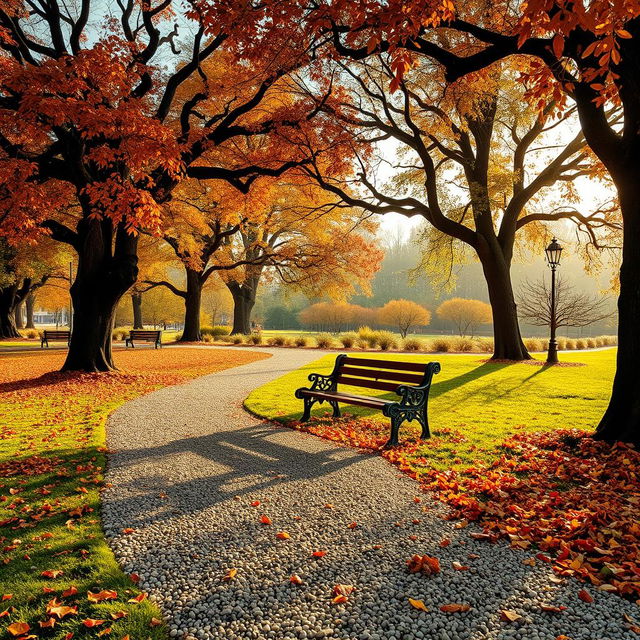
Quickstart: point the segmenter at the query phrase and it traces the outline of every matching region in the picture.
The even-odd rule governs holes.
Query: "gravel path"
[[[472,540],[473,527],[455,529],[455,522],[443,520],[444,509],[380,457],[362,454],[315,437],[260,422],[242,410],[242,401],[252,389],[319,357],[316,351],[273,349],[271,358],[214,374],[134,400],[112,414],[108,424],[108,445],[112,449],[103,504],[103,517],[108,540],[125,571],[139,573],[141,585],[165,612],[173,636],[181,640],[295,638],[471,640],[490,639],[552,640],[563,634],[572,640],[634,640],[638,638],[623,620],[623,612],[640,619],[640,608],[609,594],[590,589],[596,601],[588,605],[576,597],[581,585],[571,580],[559,582],[547,565],[528,566],[522,562],[532,554]],[[415,553],[439,557],[442,573],[431,577],[406,573],[405,560]],[[345,604],[332,604],[332,590],[337,583],[356,587]],[[448,603],[470,604],[470,612],[444,614],[438,607]],[[514,623],[501,620],[500,609],[514,610],[523,617]],[[541,611],[542,603],[567,607],[561,614]],[[413,609],[407,598],[422,599],[429,612]],[[224,581],[227,570],[237,568],[236,578]],[[470,568],[462,571],[452,569],[454,560]],[[292,573],[301,576],[302,585],[290,583]],[[272,525],[260,524],[262,514],[271,518]],[[277,539],[277,532],[289,532],[290,539]],[[312,558],[313,551],[327,551],[323,557]],[[135,528],[134,534],[122,534],[124,527]],[[450,546],[439,546],[448,537]]]

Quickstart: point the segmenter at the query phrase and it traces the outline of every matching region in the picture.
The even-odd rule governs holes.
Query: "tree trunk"
[[[133,329],[143,329],[142,302],[142,293],[138,292],[131,293],[133,316]]]
[[[183,334],[179,341],[184,342],[197,342],[202,340],[200,325],[200,320],[202,289],[202,273],[186,267],[187,282],[185,302],[185,317]]]
[[[234,305],[232,334],[243,334],[247,335],[251,333],[250,321],[251,313],[255,304],[256,293],[256,289],[245,284],[231,283],[226,283],[232,294]]]
[[[78,268],[71,292],[73,307],[73,327],[68,354],[62,370],[98,372],[116,369],[113,362],[111,344],[112,332],[116,307],[121,298],[136,281],[138,271],[137,262],[137,237],[127,233],[122,223],[117,229],[115,245],[112,240],[114,232],[111,220],[105,218],[100,220],[84,220],[79,231],[79,239],[76,246],[78,253]]]
[[[16,286],[9,286],[0,289],[0,338],[18,338],[20,335],[16,327],[14,310],[15,306]]]
[[[34,320],[35,294],[31,293],[27,297],[25,301],[26,320],[26,324],[25,328],[30,329],[35,329]]]
[[[618,334],[617,366],[609,405],[596,431],[595,437],[602,440],[640,443],[640,377],[638,370],[640,359],[640,196],[637,176],[616,180],[623,219],[623,243],[622,262],[620,272],[620,292],[618,300],[619,321]]]
[[[478,251],[487,285],[493,317],[494,347],[493,360],[506,360],[519,361],[531,359],[521,337],[509,265],[502,254],[490,253],[488,248],[486,252]]]
[[[23,306],[21,302],[16,304],[14,308],[14,312],[15,324],[17,329],[24,329],[23,310]]]

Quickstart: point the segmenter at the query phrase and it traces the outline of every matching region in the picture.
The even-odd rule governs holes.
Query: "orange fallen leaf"
[[[48,587],[44,586],[42,589],[43,593],[46,594],[50,594],[55,592],[55,589]]]
[[[160,625],[162,624],[162,620],[152,617],[149,624],[150,624],[151,627],[155,627]]]
[[[500,610],[500,616],[503,621],[510,622],[514,622],[521,619],[523,617],[514,610]]]
[[[439,544],[440,547],[447,547],[450,545],[451,541],[449,538],[444,538],[446,539],[441,540]]]
[[[454,570],[459,571],[465,571],[469,569],[469,567],[460,563],[461,562],[453,561],[452,564]]]
[[[82,621],[83,625],[88,628],[92,628],[103,624],[107,621],[100,619],[95,619],[87,618]]]
[[[48,620],[44,621],[39,621],[39,627],[42,628],[54,628],[56,623],[56,622],[55,618],[51,617]]]
[[[340,604],[345,603],[349,600],[346,596],[342,595],[338,595],[333,598],[332,601],[335,604]]]
[[[334,507],[334,505],[330,503],[325,503],[324,508],[327,509],[333,509]]]
[[[451,603],[440,606],[440,610],[446,613],[452,613],[465,612],[470,610],[470,604]]]
[[[66,634],[64,640],[70,640],[74,637],[74,633],[72,632],[70,632]]]
[[[348,526],[349,529],[354,529],[358,526],[357,522],[353,521],[355,522],[351,522]]]
[[[2,601],[4,601],[12,599],[13,595],[14,594],[4,594],[2,597]]]
[[[97,635],[99,637],[107,635],[111,633],[112,629],[111,627],[107,627],[98,632]]]
[[[64,572],[61,570],[46,570],[41,573],[41,576],[44,577],[51,579],[55,579],[61,576]]]
[[[541,610],[546,611],[544,612],[560,613],[566,610],[568,608],[565,606],[545,605],[541,605]]]
[[[271,519],[267,516],[266,515],[262,515],[260,519],[260,522],[265,525],[271,525],[272,523]]]
[[[419,610],[423,611],[428,612],[428,609],[424,603],[423,600],[408,598],[408,600],[411,606]]]
[[[30,630],[30,625],[24,622],[15,622],[7,627],[7,631],[13,636],[20,636],[26,633]]]
[[[130,528],[123,528],[122,531],[125,534],[131,534],[135,532],[135,530],[136,529],[128,527]]]
[[[238,570],[237,568],[229,568],[223,578],[224,581],[230,581],[236,577]]]
[[[132,598],[127,601],[130,603],[139,603],[146,599],[147,595],[147,594],[143,592]]]
[[[107,600],[112,600],[117,599],[117,592],[112,590],[103,590],[97,593],[92,593],[90,590],[87,594],[87,598],[90,602],[97,603]]]
[[[114,619],[115,620],[123,618],[127,616],[128,616],[128,612],[127,612],[123,610],[119,610],[110,614],[113,620]]]
[[[421,498],[416,496],[415,498],[414,496],[414,503],[419,503],[423,500]]]
[[[303,582],[302,578],[298,575],[296,574],[292,574],[289,579],[290,583],[298,585],[301,585]]]
[[[290,535],[287,531],[281,531],[276,534],[276,538],[283,540],[291,539],[290,538],[291,536]]]
[[[594,599],[593,598],[589,592],[585,589],[581,589],[578,593],[578,598],[583,601],[587,603],[592,603]]]
[[[356,588],[352,585],[340,584],[336,584],[333,589],[333,594],[337,596],[340,595],[347,596],[351,595]]]
[[[421,556],[417,554],[407,560],[407,568],[410,573],[415,573],[422,572],[429,576],[440,572],[440,564],[438,559],[427,555]]]
[[[414,535],[410,535],[408,540],[415,541],[418,539],[418,536]]]
[[[317,551],[313,551],[312,556],[313,557],[320,558],[325,556],[327,552],[323,550],[319,550]]]
[[[62,592],[62,597],[68,597],[74,595],[75,595],[79,592],[75,586],[71,586],[70,588]]]
[[[0,612],[0,618],[5,617],[11,614],[9,609],[3,610],[5,611]]]
[[[252,507],[256,507],[260,505],[262,503],[258,500],[255,500],[250,503]]]

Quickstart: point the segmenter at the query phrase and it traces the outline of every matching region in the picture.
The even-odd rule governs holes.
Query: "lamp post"
[[[563,249],[554,236],[551,242],[545,250],[547,262],[551,270],[551,307],[550,330],[550,338],[548,351],[547,364],[554,364],[558,363],[556,335],[556,281],[555,283],[556,270],[560,263],[560,259]]]

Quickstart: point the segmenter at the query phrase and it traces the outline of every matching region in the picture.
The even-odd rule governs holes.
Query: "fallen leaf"
[[[44,621],[39,621],[39,627],[42,628],[54,628],[56,622],[55,618],[51,617],[48,620]]]
[[[423,611],[428,612],[428,609],[424,603],[423,600],[408,598],[408,600],[411,606],[419,610]]]
[[[336,584],[333,589],[333,594],[338,595],[349,596],[355,589],[354,585]]]
[[[135,530],[136,529],[128,527],[130,528],[123,528],[122,531],[125,534],[131,534],[135,532]]]
[[[323,550],[319,550],[317,551],[313,551],[312,553],[312,557],[319,558],[321,558],[325,556],[327,552]]]
[[[111,633],[112,629],[111,627],[107,627],[98,632],[97,635],[99,637],[104,636]]]
[[[541,609],[546,612],[560,613],[566,610],[568,608],[565,606],[543,605],[541,605]]]
[[[251,506],[254,507],[260,506],[261,502],[259,500],[255,500],[251,502]]]
[[[24,622],[15,622],[7,627],[7,631],[13,636],[20,636],[26,633],[30,630],[30,625]]]
[[[469,567],[460,563],[460,562],[455,561],[451,563],[455,571],[465,571],[469,569]]]
[[[500,616],[503,621],[510,622],[514,622],[519,620],[523,617],[515,611],[506,609],[508,610],[500,610]]]
[[[2,597],[2,601],[4,601],[12,599],[13,595],[14,594],[4,594]]]
[[[272,523],[271,519],[267,516],[266,515],[262,515],[260,519],[260,522],[265,525],[271,525]]]
[[[334,507],[334,505],[330,503],[326,503],[324,506],[325,509],[333,509]]]
[[[353,521],[355,522],[351,522],[348,526],[349,529],[354,529],[358,526],[357,522]]]
[[[342,595],[338,595],[333,598],[332,601],[335,604],[342,604],[347,602],[348,600],[347,596]]]
[[[67,616],[77,614],[77,606],[69,606],[63,605],[58,601],[54,597],[47,605],[46,609],[46,613],[51,616],[55,616],[59,619],[62,619]]]
[[[303,582],[302,578],[298,575],[296,574],[292,574],[289,579],[290,583],[298,585],[301,585]]]
[[[276,538],[283,540],[291,539],[290,538],[291,536],[290,535],[287,531],[281,531],[276,534]]]
[[[62,597],[68,597],[74,595],[75,595],[79,592],[75,586],[71,586],[70,588],[62,592]]]
[[[470,610],[470,605],[468,604],[451,603],[440,606],[440,610],[446,613],[452,613],[465,612]]]
[[[61,570],[46,570],[41,573],[41,576],[44,577],[51,579],[55,579],[61,576],[64,572]]]
[[[151,627],[155,627],[160,625],[162,624],[162,620],[152,617],[149,624]]]
[[[139,603],[146,599],[148,595],[144,592],[128,600],[129,603]]]
[[[231,568],[226,571],[226,573],[223,578],[224,581],[230,581],[236,577],[238,570],[237,568]]]
[[[112,619],[117,620],[125,617],[128,616],[128,612],[123,610],[119,610],[110,614],[112,618]]]
[[[421,572],[427,575],[436,574],[440,572],[440,564],[438,559],[427,555],[421,556],[416,554],[407,561],[407,568],[410,573],[416,573]]]
[[[107,621],[100,619],[95,619],[87,618],[82,621],[83,625],[88,628],[92,628],[103,624]]]
[[[439,544],[440,547],[447,547],[450,545],[451,541],[449,538],[444,538],[446,539],[441,540]]]
[[[581,589],[578,593],[578,598],[583,601],[587,603],[591,603],[593,602],[593,598],[589,592],[585,589]]]

